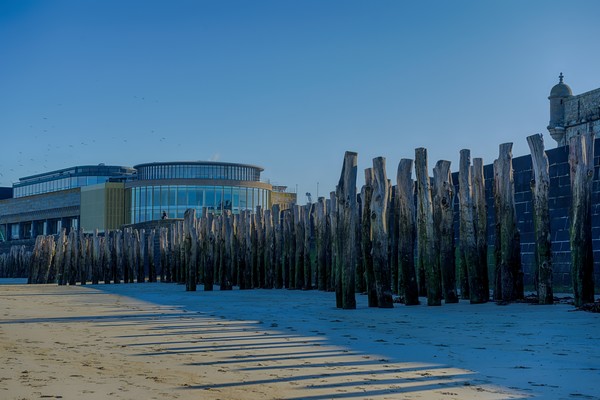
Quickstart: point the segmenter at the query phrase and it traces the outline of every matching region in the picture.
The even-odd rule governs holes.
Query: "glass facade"
[[[253,166],[237,164],[203,162],[187,163],[163,163],[143,164],[135,166],[137,170],[137,178],[140,180],[182,179],[199,179],[222,180],[255,181],[259,181],[262,168]]]
[[[93,166],[80,166],[22,178],[18,182],[13,185],[13,197],[16,198],[70,189],[107,182],[112,178],[123,178],[127,176],[132,176],[135,170],[127,167],[100,165]]]
[[[163,185],[157,186],[148,186],[132,187],[131,214],[131,223],[137,223],[161,219],[162,211],[166,212],[169,218],[183,218],[185,211],[190,208],[196,209],[197,213],[201,213],[203,207],[208,207],[210,212],[221,213],[225,210],[229,210],[233,213],[238,213],[242,210],[254,209],[259,205],[263,207],[268,207],[270,203],[270,190],[266,189],[248,187],[226,186]]]

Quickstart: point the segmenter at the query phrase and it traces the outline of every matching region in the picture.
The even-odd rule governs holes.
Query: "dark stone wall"
[[[549,172],[550,178],[549,201],[551,224],[554,282],[555,286],[572,287],[571,270],[569,229],[571,198],[570,177],[568,161],[568,147],[561,147],[545,151],[549,160]],[[525,285],[533,285],[533,275],[535,259],[535,242],[533,222],[533,209],[530,183],[533,175],[530,155],[513,158],[513,172],[515,187],[515,204],[521,240],[521,252]],[[594,170],[592,202],[592,237],[595,271],[594,276],[596,287],[600,286],[600,176],[599,172],[600,150],[600,139],[596,139],[594,149]],[[495,215],[493,195],[493,164],[484,165],[484,172],[488,213],[488,255],[490,274],[493,269],[494,263],[493,255],[495,235]],[[455,196],[455,236],[458,244],[459,221],[458,216],[458,197]],[[454,173],[455,193],[458,193],[458,173]]]

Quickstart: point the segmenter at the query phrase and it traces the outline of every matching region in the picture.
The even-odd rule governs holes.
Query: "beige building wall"
[[[125,189],[123,183],[108,182],[102,184],[86,186],[81,188],[81,215],[80,226],[86,232],[91,232],[97,229],[101,232],[109,230],[119,229],[123,225],[130,222],[126,218],[127,206]]]

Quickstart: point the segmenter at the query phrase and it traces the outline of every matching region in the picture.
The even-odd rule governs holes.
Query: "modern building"
[[[129,225],[164,219],[182,218],[186,209],[194,208],[200,213],[205,206],[212,213],[223,213],[226,209],[236,214],[243,210],[254,210],[256,206],[269,207],[273,204],[272,196],[273,188],[269,183],[261,182],[260,177],[263,168],[251,165],[233,163],[199,162],[158,162],[137,165],[133,167],[99,165],[95,166],[78,166],[21,178],[12,188],[12,197],[8,196],[10,188],[1,192],[5,198],[0,200],[0,240],[32,239],[41,234],[57,234],[64,228],[81,228],[88,232],[97,229],[101,231],[116,229]],[[295,202],[295,194],[289,194],[284,201]]]
[[[552,87],[549,98],[550,102],[550,120],[547,128],[553,139],[557,141],[559,147],[568,145],[569,138],[585,132],[592,131],[596,137],[600,136],[600,88],[574,96],[570,87],[563,82],[564,77],[562,73],[559,76],[559,83]]]
[[[159,162],[135,165],[137,171],[137,177],[124,185],[131,193],[131,223],[138,223],[161,219],[164,215],[168,218],[182,218],[186,210],[192,208],[200,213],[203,207],[207,207],[211,212],[218,213],[228,210],[236,214],[243,210],[254,210],[257,206],[270,207],[272,186],[260,181],[261,167],[251,165],[217,162]]]

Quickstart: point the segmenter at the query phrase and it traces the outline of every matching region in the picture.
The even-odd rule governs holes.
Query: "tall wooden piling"
[[[399,163],[397,172],[398,206],[398,227],[399,235],[398,249],[399,271],[399,290],[404,299],[404,304],[409,305],[415,305],[419,304],[417,278],[415,268],[414,256],[415,236],[415,226],[416,212],[414,199],[415,191],[414,182],[411,177],[413,161],[410,159],[401,159]]]
[[[388,239],[389,241],[388,220],[389,186],[386,174],[385,164],[385,158],[381,157],[377,157],[373,159],[373,192],[371,204],[371,236],[373,260],[373,270],[375,278],[375,284],[377,296],[377,304],[379,308],[393,308],[393,301],[391,287],[391,274],[388,256]]]
[[[488,252],[487,227],[487,206],[485,194],[485,184],[483,162],[483,158],[473,158],[473,165],[471,166],[472,188],[473,216],[476,246],[476,251],[478,259],[478,270],[481,277],[483,286],[482,291],[486,301],[489,300],[489,294],[490,290],[487,254]]]
[[[365,287],[369,307],[378,307],[378,299],[374,267],[372,240],[372,209],[371,211],[374,185],[374,177],[373,168],[366,168],[364,172],[365,174],[365,183],[361,189],[361,250],[361,257],[363,265],[365,283]]]
[[[433,201],[434,230],[435,234],[436,246],[439,250],[439,261],[441,272],[443,297],[446,303],[458,303],[458,298],[456,287],[455,249],[454,242],[454,230],[453,226],[454,218],[454,187],[451,174],[449,161],[441,160],[436,163],[433,172],[433,177],[434,181],[433,188],[434,192]]]
[[[435,250],[435,245],[433,225],[432,200],[431,193],[431,183],[428,175],[427,158],[427,149],[418,147],[415,151],[415,167],[417,182],[417,226],[418,246],[419,262],[425,272],[425,277],[427,285],[427,298],[429,306],[436,306],[441,305],[442,295],[439,262],[439,256]]]
[[[471,170],[470,150],[464,149],[460,151],[459,178],[459,199],[460,221],[460,249],[464,260],[466,264],[466,269],[468,276],[470,300],[471,304],[476,304],[483,303],[488,301],[489,293],[486,293],[478,257],[473,212],[473,192]]]
[[[336,289],[340,293],[335,297],[340,297],[341,303],[336,300],[337,306],[346,309],[356,309],[355,288],[355,272],[356,258],[355,253],[356,249],[355,244],[356,229],[355,227],[357,215],[356,183],[357,173],[357,153],[347,151],[344,157],[344,161],[340,178],[336,189],[337,209],[337,255],[339,268],[338,271],[342,278],[337,280],[340,283]]]
[[[494,296],[495,300],[505,302],[524,298],[523,277],[520,254],[520,236],[517,226],[516,212],[514,196],[514,183],[512,165],[512,142],[499,145],[499,158],[494,161],[494,173],[496,216],[498,227],[497,231],[499,242],[499,258],[496,262],[496,270],[495,277],[496,281]]]
[[[594,268],[592,243],[591,204],[592,182],[594,174],[594,135],[590,124],[589,132],[571,137],[569,141],[569,155],[570,177],[572,197],[570,227],[571,261],[572,267],[571,271],[575,306],[579,307],[584,304],[594,302]]]

